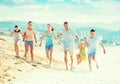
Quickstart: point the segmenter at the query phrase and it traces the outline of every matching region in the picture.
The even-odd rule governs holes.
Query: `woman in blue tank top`
[[[49,24],[47,24],[47,31],[44,33],[43,33],[40,43],[39,47],[40,46],[42,46],[42,41],[45,36],[46,38],[45,47],[46,55],[50,62],[49,61],[49,66],[51,66],[52,56],[54,43],[54,39],[56,39],[56,37],[53,32],[53,27]]]

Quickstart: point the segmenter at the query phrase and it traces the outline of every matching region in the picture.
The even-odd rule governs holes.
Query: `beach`
[[[88,61],[80,63],[81,64],[77,65],[76,58],[76,56],[74,56],[74,64],[75,68],[71,71],[70,69],[67,71],[65,70],[64,59],[63,60],[64,56],[62,45],[56,45],[54,46],[53,59],[51,67],[48,67],[49,62],[45,55],[45,51],[44,46],[40,47],[36,44],[34,52],[35,52],[35,61],[33,62],[30,61],[30,54],[28,54],[27,59],[23,59],[24,53],[24,44],[21,40],[19,44],[20,48],[20,58],[16,58],[15,55],[14,51],[13,42],[12,38],[7,36],[0,36],[0,38],[4,39],[5,40],[0,40],[0,84],[73,84],[77,83],[86,84],[120,84],[119,78],[120,74],[119,72],[120,70],[120,56],[119,54],[120,50],[120,46],[118,46],[106,47],[107,54],[103,54],[101,48],[97,54],[97,58],[99,65],[99,69],[96,69],[95,64],[96,63],[92,62],[93,71],[91,72],[89,71],[88,66]],[[68,57],[70,61],[70,56],[68,56]],[[75,52],[76,55],[77,51],[77,49]]]

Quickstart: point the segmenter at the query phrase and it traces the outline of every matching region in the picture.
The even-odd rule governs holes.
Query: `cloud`
[[[64,2],[66,0],[48,0],[48,2]]]
[[[96,8],[106,9],[110,10],[119,9],[120,7],[120,3],[118,2],[116,2],[112,0],[103,0],[98,2],[94,2],[89,0],[85,0],[84,2]]]
[[[12,3],[16,4],[15,6],[11,7],[5,5],[1,5],[0,8],[1,13],[0,16],[0,20],[20,20],[24,21],[29,20],[41,22],[55,22],[60,23],[66,21],[66,20],[70,22],[81,23],[94,23],[101,22],[108,23],[112,22],[119,21],[120,16],[120,10],[118,10],[119,6],[119,3],[113,2],[115,4],[113,4],[109,2],[109,4],[104,4],[108,2],[100,2],[100,0],[98,4],[98,1],[96,2],[84,0],[70,0],[72,1],[76,1],[76,3],[79,3],[80,1],[80,4],[76,4],[72,3],[69,4],[65,2],[67,0],[49,0],[47,4],[38,3],[34,0],[30,0],[30,2],[27,1],[29,0],[19,0],[21,1],[15,0],[11,0],[12,2]],[[52,1],[55,2],[53,5]],[[110,9],[113,7],[115,9]],[[6,0],[5,0],[3,1],[8,1]],[[57,3],[60,2],[62,3]],[[107,7],[110,6],[112,7]]]
[[[17,6],[28,5],[35,4],[37,3],[33,0],[1,0],[0,4],[7,6],[11,6],[12,7]]]

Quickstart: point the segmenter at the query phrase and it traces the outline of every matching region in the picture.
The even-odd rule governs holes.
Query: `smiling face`
[[[50,24],[47,24],[47,30],[50,31],[52,30],[52,28]]]
[[[32,22],[30,20],[28,23],[28,28],[31,28],[32,30]]]
[[[14,27],[16,32],[17,31],[19,30],[19,29],[17,25]]]
[[[64,27],[66,31],[69,29],[69,25],[68,24],[64,24]]]
[[[93,32],[90,32],[91,37],[94,37],[96,32],[95,31],[91,31]]]

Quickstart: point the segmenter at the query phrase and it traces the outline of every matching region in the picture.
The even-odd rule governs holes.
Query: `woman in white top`
[[[14,40],[14,45],[16,56],[17,58],[19,55],[19,50],[18,43],[20,39],[20,34],[22,37],[22,35],[21,31],[17,25],[15,25],[15,27],[13,28],[15,28],[11,34],[10,36],[12,36]]]

